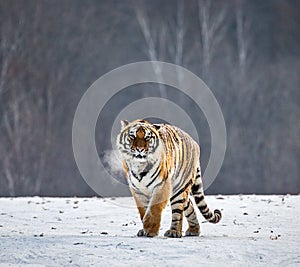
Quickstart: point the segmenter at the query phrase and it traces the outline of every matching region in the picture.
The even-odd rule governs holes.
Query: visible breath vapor
[[[116,180],[120,182],[125,183],[124,179],[124,175],[122,162],[119,156],[119,152],[116,150],[105,150],[103,154],[102,161],[104,165],[107,170],[115,179]]]

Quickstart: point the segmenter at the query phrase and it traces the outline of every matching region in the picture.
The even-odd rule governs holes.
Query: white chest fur
[[[133,160],[129,162],[128,161],[129,173],[128,171],[129,179],[129,184],[133,189],[133,190],[141,192],[147,195],[151,195],[151,193],[156,183],[155,182],[159,169],[160,162],[157,160],[141,162],[139,161]]]

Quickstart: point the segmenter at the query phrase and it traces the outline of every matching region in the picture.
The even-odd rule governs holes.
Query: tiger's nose
[[[143,152],[144,150],[144,148],[142,147],[136,147],[136,150],[139,152]]]

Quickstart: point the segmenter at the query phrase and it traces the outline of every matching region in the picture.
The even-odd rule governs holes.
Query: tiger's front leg
[[[148,207],[148,199],[147,197],[142,195],[140,197],[130,186],[130,190],[132,195],[133,196],[137,207],[140,215],[140,219],[143,220],[146,210],[147,205]]]
[[[160,227],[161,217],[162,212],[165,207],[167,203],[167,202],[168,201],[153,205],[149,208],[144,217],[143,222],[143,229],[142,229],[138,232],[138,236],[142,236],[153,237],[158,235]]]
[[[143,223],[143,229],[139,230],[137,234],[138,236],[142,236],[153,237],[157,235],[159,231],[161,216],[162,211],[165,206],[164,203],[159,203],[155,204],[152,200],[151,205],[149,205],[150,197],[148,197],[144,195],[137,195],[133,189],[131,189],[131,192],[135,200],[140,216],[141,219]]]
[[[142,236],[153,237],[158,235],[160,227],[162,211],[166,206],[168,202],[169,198],[170,190],[170,186],[169,181],[164,181],[163,180],[162,185],[157,186],[154,190],[148,207],[146,211],[142,221],[143,223],[143,229],[140,230],[137,235]]]

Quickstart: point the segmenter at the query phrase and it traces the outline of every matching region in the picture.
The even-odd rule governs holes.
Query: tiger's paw
[[[142,236],[152,237],[157,236],[159,232],[160,225],[160,221],[157,217],[146,214],[143,219],[143,229],[144,235]]]
[[[140,236],[145,236],[145,234],[144,229],[140,229],[137,234],[137,236],[142,237]]]
[[[182,235],[181,231],[174,230],[170,229],[171,230],[167,230],[164,235],[166,237],[177,238],[181,238],[182,236]]]
[[[154,237],[158,235],[158,233],[151,232],[153,233],[145,231],[146,230],[142,229],[138,231],[137,236],[140,237],[144,236],[147,237]]]
[[[186,236],[199,236],[200,234],[200,228],[198,227],[190,227],[186,230],[185,235]]]

